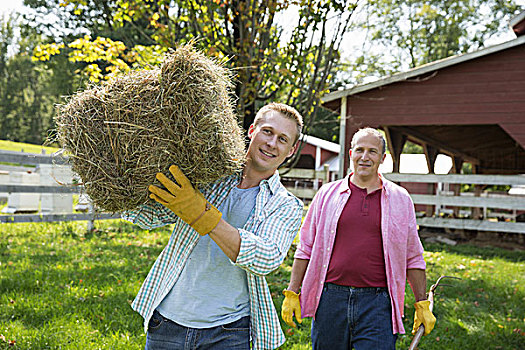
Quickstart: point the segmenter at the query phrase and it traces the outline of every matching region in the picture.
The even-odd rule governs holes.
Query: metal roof
[[[327,94],[322,98],[322,102],[324,103],[337,100],[343,97],[355,94],[376,88],[415,77],[467,61],[521,45],[525,43],[525,35],[512,40],[473,52],[453,56],[426,64],[401,73],[398,73],[388,77],[369,83],[355,86],[349,89],[341,90]]]
[[[335,153],[339,153],[340,149],[340,145],[320,138],[315,137],[311,135],[302,134],[302,138],[301,136],[302,141],[306,143],[329,151]]]

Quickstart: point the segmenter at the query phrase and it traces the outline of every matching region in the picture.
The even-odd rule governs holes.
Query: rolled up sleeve
[[[410,199],[410,204],[411,208],[409,208],[408,212],[410,216],[409,218],[407,246],[407,255],[406,259],[407,263],[407,269],[426,269],[426,264],[423,257],[423,252],[424,250],[419,237],[417,229],[417,225],[413,203]]]
[[[297,234],[300,226],[302,213],[302,205],[299,200],[290,197],[290,199],[276,210],[268,214],[258,226],[256,232],[252,232],[243,229],[239,229],[241,240],[240,250],[235,264],[240,267],[256,275],[265,275],[277,269],[284,260],[293,240]]]
[[[161,204],[156,202],[151,204],[144,204],[135,209],[122,212],[121,217],[123,219],[139,226],[144,229],[151,229],[174,223],[179,220],[176,214]]]

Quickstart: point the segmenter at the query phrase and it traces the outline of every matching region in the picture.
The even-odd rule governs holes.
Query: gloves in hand
[[[201,235],[206,235],[217,226],[222,216],[221,212],[206,200],[200,191],[194,189],[187,177],[182,172],[176,165],[172,165],[169,169],[177,183],[172,181],[162,173],[157,173],[156,178],[169,191],[166,191],[152,184],[148,188],[151,193],[149,197],[162,204],[171,210],[185,222],[195,229]]]
[[[433,329],[436,322],[436,319],[430,310],[430,301],[425,300],[414,303],[415,308],[414,323],[413,327],[412,334],[416,333],[420,325],[423,324],[424,326],[424,335],[428,335]]]
[[[293,322],[293,317],[294,313],[298,322],[302,323],[300,302],[299,299],[299,295],[301,295],[289,290],[283,290],[283,294],[285,298],[282,305],[281,315],[283,320],[290,326],[295,328],[296,326],[295,322]]]

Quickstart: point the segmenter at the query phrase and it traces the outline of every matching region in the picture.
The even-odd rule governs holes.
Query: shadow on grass
[[[439,251],[470,256],[482,259],[486,259],[499,258],[506,261],[513,262],[521,262],[525,261],[525,252],[517,250],[515,251],[505,250],[497,248],[484,247],[480,247],[464,244],[453,246],[435,243],[424,243],[425,251],[430,251],[435,252]]]

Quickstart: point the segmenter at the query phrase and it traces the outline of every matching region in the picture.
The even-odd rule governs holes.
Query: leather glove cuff
[[[196,230],[199,234],[203,236],[207,234],[213,230],[217,225],[222,217],[222,213],[215,207],[206,201],[205,209],[192,221],[189,225]]]

